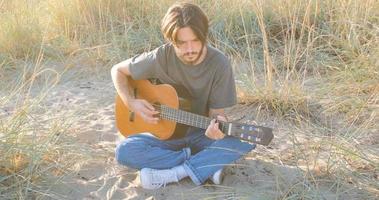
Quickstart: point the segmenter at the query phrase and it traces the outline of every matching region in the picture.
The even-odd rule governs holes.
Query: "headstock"
[[[243,140],[249,141],[255,143],[263,145],[267,145],[272,141],[273,137],[272,129],[267,127],[251,125],[238,123],[229,123],[225,124],[225,132],[226,134],[241,138]]]

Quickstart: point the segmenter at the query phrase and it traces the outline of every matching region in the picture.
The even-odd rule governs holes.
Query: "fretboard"
[[[209,125],[212,119],[210,118],[195,114],[185,111],[171,108],[164,105],[158,105],[160,106],[156,106],[160,112],[160,117],[163,119],[174,121],[178,123],[179,123],[199,128],[206,129]],[[219,121],[220,125],[220,130],[224,133],[225,133],[228,122],[223,122]]]

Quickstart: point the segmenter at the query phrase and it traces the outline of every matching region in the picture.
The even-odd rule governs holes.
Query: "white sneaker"
[[[223,168],[219,170],[214,173],[210,178],[213,183],[217,185],[220,185],[222,181],[223,177],[222,175],[223,169]]]
[[[168,169],[163,170],[159,170],[148,168],[142,168],[140,172],[140,176],[141,186],[146,189],[157,189],[163,186],[164,187],[169,183],[173,182],[177,182],[179,181],[174,170]]]

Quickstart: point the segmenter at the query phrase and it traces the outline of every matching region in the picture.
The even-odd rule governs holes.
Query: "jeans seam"
[[[189,159],[191,156],[191,149],[187,147],[182,150],[185,152],[185,161]]]
[[[201,177],[196,170],[190,163],[187,159],[183,165],[187,173],[193,182],[197,185],[201,185],[203,181],[202,181]]]

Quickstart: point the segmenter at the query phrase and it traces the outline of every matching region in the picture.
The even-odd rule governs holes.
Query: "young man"
[[[158,113],[150,103],[143,99],[134,99],[128,91],[127,76],[135,80],[155,78],[164,83],[181,86],[187,90],[192,100],[191,112],[225,121],[227,120],[223,109],[236,104],[236,95],[235,84],[231,65],[225,55],[207,43],[208,25],[208,20],[205,14],[198,6],[188,3],[179,3],[170,7],[162,21],[162,32],[168,43],[161,46],[152,51],[141,54],[115,65],[111,71],[113,81],[116,89],[121,99],[130,109],[143,118],[145,122],[156,124],[159,119],[155,117]],[[141,187],[148,189],[156,189],[169,183],[178,181],[188,176],[197,185],[203,184],[209,177],[216,184],[221,184],[222,170],[224,166],[228,165],[256,147],[233,137],[225,136],[218,128],[218,121],[213,119],[206,130],[193,128],[189,128],[184,136],[179,136],[164,140],[160,140],[148,133],[133,135],[128,137],[116,147],[116,158],[119,163],[140,170]]]

